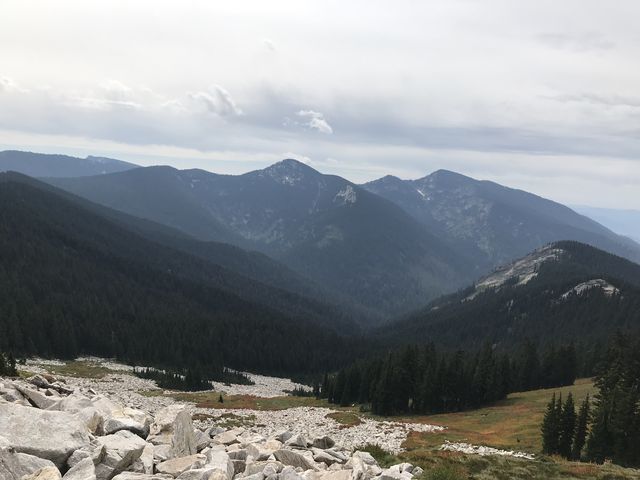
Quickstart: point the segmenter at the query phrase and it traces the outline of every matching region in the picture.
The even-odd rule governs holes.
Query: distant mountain
[[[616,331],[640,331],[640,265],[598,249],[576,242],[558,242],[546,246],[510,264],[501,267],[463,291],[434,301],[426,308],[405,317],[377,331],[375,335],[395,343],[431,341],[452,349],[474,349],[486,342],[508,349],[528,338],[543,343],[594,342],[606,339]]]
[[[2,290],[0,297],[0,351],[10,348],[18,353],[71,357],[80,354],[116,355],[126,360],[162,365],[199,365],[210,368],[221,368],[223,364],[237,368],[250,368],[273,373],[307,372],[341,362],[355,351],[333,328],[345,330],[345,321],[334,317],[335,312],[314,301],[262,284],[205,260],[148,240],[70,200],[67,193],[58,195],[51,188],[19,174],[0,174],[0,283]]]
[[[106,207],[34,179],[13,175],[23,183],[30,183],[37,188],[47,190],[85,209],[117,224],[152,241],[181,251],[227,269],[235,273],[291,294],[300,295],[318,303],[310,310],[305,311],[308,318],[323,322],[320,317],[333,319],[334,324],[346,328],[346,333],[350,332],[349,323],[366,323],[365,318],[376,313],[364,308],[355,309],[347,297],[323,287],[260,252],[244,250],[233,245],[219,242],[198,240],[179,230],[153,221],[134,216]],[[311,302],[304,302],[297,298],[298,310]],[[276,298],[284,292],[275,295],[267,290],[265,294]],[[347,324],[340,323],[342,318]]]
[[[98,175],[123,171],[138,167],[137,165],[119,160],[101,157],[88,156],[84,159],[65,155],[46,154],[9,150],[0,152],[0,171],[13,171],[34,177],[76,177]]]
[[[402,180],[391,175],[366,184],[362,187],[401,206],[409,214],[447,242],[476,260],[481,269],[491,268],[519,257],[549,242],[564,240],[572,240],[584,242],[636,261],[640,261],[640,245],[616,234],[596,222],[577,213],[565,206],[524,191],[508,188],[489,181],[481,181],[446,170],[440,170],[419,180]]]
[[[571,206],[574,210],[600,223],[618,234],[626,236],[640,243],[640,211],[636,210],[614,209],[599,208],[579,205],[581,206]]]
[[[202,240],[220,241],[265,252],[325,287],[349,296],[362,305],[390,314],[410,310],[443,293],[452,291],[477,274],[460,255],[394,204],[337,176],[325,175],[295,160],[285,160],[267,168],[238,176],[218,175],[200,170],[178,170],[168,167],[152,167],[93,177],[47,180],[52,184],[93,201],[127,213],[177,228]]]

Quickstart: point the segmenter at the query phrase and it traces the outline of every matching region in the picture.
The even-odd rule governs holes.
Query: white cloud
[[[224,117],[242,115],[243,113],[227,90],[218,85],[214,85],[207,91],[203,91],[189,94],[189,97],[209,112]]]
[[[333,129],[325,119],[323,114],[319,112],[311,110],[301,110],[296,113],[296,115],[304,120],[300,124],[310,129],[312,129],[324,134],[333,134]]]

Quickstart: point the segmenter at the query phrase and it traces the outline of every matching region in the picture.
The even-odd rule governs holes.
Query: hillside
[[[421,342],[432,341],[452,349],[476,349],[487,341],[507,350],[527,339],[538,340],[543,344],[569,342],[593,343],[606,340],[614,331],[635,331],[640,329],[640,265],[577,242],[558,242],[544,247],[508,265],[498,269],[469,288],[458,293],[435,301],[426,308],[378,330],[376,334],[393,342]]]
[[[76,177],[98,175],[124,171],[138,167],[138,165],[110,158],[90,156],[83,159],[66,155],[47,154],[9,150],[0,152],[0,171],[13,171],[34,177]]]
[[[472,258],[484,269],[495,267],[520,257],[537,248],[554,241],[573,240],[589,244],[635,261],[640,261],[640,245],[609,230],[593,220],[577,213],[565,206],[530,193],[506,187],[490,181],[479,181],[469,177],[445,170],[440,170],[418,180],[404,180],[390,176],[365,184],[363,188],[389,199],[401,207],[414,218],[425,225]]]
[[[476,272],[470,272],[463,258],[394,204],[368,192],[337,176],[324,175],[295,160],[285,160],[265,169],[237,176],[218,175],[200,170],[178,170],[168,167],[142,168],[110,175],[67,179],[47,179],[52,184],[100,204],[179,229],[201,240],[216,240],[264,252],[323,286],[348,296],[355,302],[388,314],[410,310],[443,293],[452,291],[472,279]]]
[[[339,363],[356,352],[345,348],[345,341],[333,332],[332,327],[345,328],[322,304],[259,283],[221,267],[145,239],[45,189],[38,189],[32,180],[23,182],[18,174],[1,174],[0,179],[0,243],[2,295],[0,299],[2,340],[0,350],[10,348],[20,353],[71,357],[80,354],[116,355],[124,359],[166,365],[198,364],[211,371],[225,365],[271,372],[301,372]]]

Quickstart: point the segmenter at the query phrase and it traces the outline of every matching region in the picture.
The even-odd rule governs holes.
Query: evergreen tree
[[[558,453],[565,458],[571,458],[573,440],[576,427],[576,413],[572,394],[569,393],[563,405],[560,420],[559,432]]]
[[[542,435],[543,453],[551,455],[557,453],[559,448],[559,427],[560,421],[557,410],[555,392],[547,406],[542,425]]]
[[[589,396],[588,394],[582,403],[577,417],[575,435],[573,440],[571,456],[572,460],[580,460],[581,458],[582,451],[586,441],[590,410]]]

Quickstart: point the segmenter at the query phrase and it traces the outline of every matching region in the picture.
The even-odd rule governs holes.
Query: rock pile
[[[194,429],[190,407],[182,404],[171,404],[156,411],[153,416],[141,410],[123,406],[92,390],[75,390],[50,375],[41,374],[26,380],[0,380],[0,480],[145,480],[164,479],[197,480],[409,480],[422,473],[421,469],[405,462],[383,470],[368,452],[350,451],[336,444],[331,437],[324,435],[315,437],[283,431],[268,437],[245,428],[225,429],[215,425]]]

